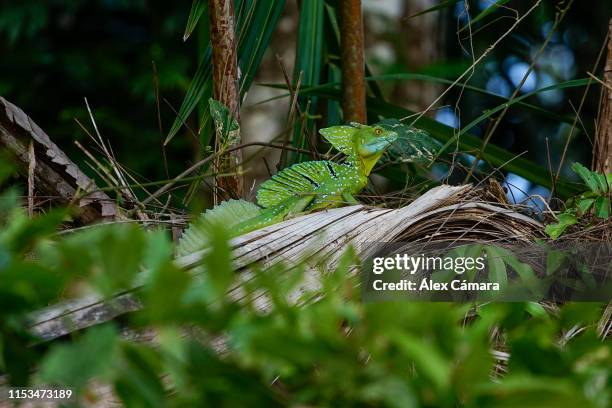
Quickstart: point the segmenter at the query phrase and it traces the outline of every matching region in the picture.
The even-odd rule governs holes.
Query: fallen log
[[[296,265],[316,258],[316,267],[332,271],[349,243],[359,248],[359,255],[364,258],[375,252],[377,242],[415,241],[426,236],[435,236],[435,231],[441,227],[453,225],[453,219],[459,220],[462,228],[477,227],[487,231],[486,238],[491,240],[512,239],[522,236],[541,236],[544,227],[535,220],[506,208],[499,207],[466,197],[473,189],[469,186],[440,186],[429,191],[404,208],[396,209],[373,208],[360,205],[345,207],[301,216],[247,234],[232,240],[234,269],[241,273],[242,283],[252,276],[248,266],[255,264],[263,266],[281,262],[287,265]],[[52,306],[32,315],[31,331],[44,340],[51,340],[65,335],[112,319],[140,308],[137,293],[140,287],[136,286],[109,299],[92,296]],[[205,250],[175,260],[181,268],[196,270],[207,250]],[[316,287],[316,280],[306,279],[304,289]],[[259,306],[263,311],[268,307],[267,300],[262,296]],[[240,297],[240,287],[231,289],[236,296]],[[313,272],[308,278],[316,276]]]
[[[0,147],[9,150],[19,163],[18,172],[27,178],[29,173],[34,174],[33,181],[36,191],[43,196],[54,197],[53,202],[58,205],[76,204],[83,210],[76,216],[84,223],[90,223],[101,218],[114,217],[117,212],[115,201],[103,192],[99,191],[94,181],[84,174],[32,119],[19,108],[0,96]],[[35,166],[30,166],[31,162],[29,149],[32,144],[35,157]],[[74,201],[76,195],[82,195],[85,197]]]

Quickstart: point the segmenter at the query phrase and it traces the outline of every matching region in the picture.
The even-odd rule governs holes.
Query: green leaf
[[[587,213],[595,201],[595,199],[591,198],[587,198],[583,199],[580,199],[577,205],[579,211],[579,215],[583,215]]]
[[[113,366],[118,347],[118,334],[116,328],[110,324],[89,329],[79,338],[68,344],[58,344],[53,347],[41,363],[40,376],[44,382],[66,386],[74,388],[78,391],[82,390],[92,378],[106,376]]]
[[[546,274],[549,276],[558,270],[564,263],[567,257],[562,251],[550,249],[547,251],[546,270]]]
[[[93,255],[93,262],[94,278],[98,285],[99,290],[106,295],[112,295],[116,290],[129,287],[140,268],[145,249],[145,233],[135,225],[121,226],[100,227],[101,233],[97,237],[96,249],[83,249]]]
[[[367,402],[359,405],[367,406],[374,405],[383,406],[391,408],[415,408],[420,406],[417,397],[411,388],[406,386],[406,382],[403,378],[390,375],[373,381],[368,382],[365,386],[355,391]],[[383,403],[376,404],[379,401]],[[370,401],[371,404],[366,403]]]
[[[545,232],[553,239],[555,239],[562,235],[563,233],[568,227],[577,223],[577,219],[575,215],[570,213],[563,213],[558,216],[558,222],[553,224],[546,225]]]
[[[446,0],[444,1],[443,1],[439,4],[435,6],[429,8],[425,10],[409,16],[409,18],[411,18],[426,14],[432,12],[448,8],[463,0]]]
[[[0,229],[0,244],[4,244],[8,249],[17,253],[23,253],[32,249],[36,243],[52,234],[56,232],[62,222],[65,221],[69,213],[68,210],[59,208],[53,209],[44,214],[37,215],[30,219],[24,211],[20,208],[13,208],[9,214],[9,218],[6,225],[2,225],[2,229]],[[16,204],[12,199],[14,191],[9,190],[7,194],[0,195],[0,199],[6,198],[10,201],[2,204],[8,205]]]
[[[161,380],[162,375],[167,373],[160,373],[161,363],[161,355],[150,348],[129,344],[122,348],[122,357],[121,366],[117,368],[114,386],[116,392],[126,407],[151,407],[163,405],[167,395]]]
[[[465,258],[474,260],[482,256],[483,248],[482,244],[471,244],[467,246],[466,251]],[[475,263],[470,267],[466,267],[466,271],[464,276],[468,277],[469,281],[474,281],[478,270]]]
[[[279,20],[285,5],[285,0],[279,0],[271,2],[254,0],[243,1],[241,16],[245,16],[239,20],[238,50],[240,70],[242,74],[240,90],[241,95],[243,98],[250,86],[262,59],[267,49],[273,32]]]
[[[487,261],[489,272],[489,282],[496,282],[500,284],[500,289],[503,291],[507,286],[508,279],[507,274],[506,265],[504,261],[504,255],[499,252],[496,247],[492,246],[486,246],[485,248],[487,255]]]
[[[143,257],[145,253],[145,232],[139,227],[133,224],[112,225],[107,224],[98,226],[72,234],[53,245],[40,248],[40,256],[45,258],[47,264],[65,272],[88,277],[100,292],[105,295],[114,295],[117,290],[124,289],[134,283],[134,278],[141,269]]]
[[[206,271],[204,278],[204,289],[210,301],[212,301],[223,298],[234,279],[235,275],[232,265],[231,249],[229,245],[229,233],[223,224],[212,223],[209,230],[210,236],[210,251],[205,254],[203,261]]]
[[[223,148],[230,146],[240,144],[240,127],[237,121],[226,106],[218,101],[210,98],[209,103],[210,114],[213,120],[216,135],[219,141],[219,145]]]
[[[324,8],[325,1],[321,0],[311,0],[307,2],[302,2],[300,13],[298,31],[298,38],[294,71],[294,82],[298,77],[302,71],[302,86],[308,87],[318,85],[320,77],[322,64]]]
[[[581,179],[582,179],[592,192],[599,193],[599,186],[592,172],[580,163],[576,162],[572,164],[572,169],[575,173],[579,175]]]
[[[143,316],[149,324],[163,323],[180,322],[184,319],[184,310],[183,305],[187,290],[191,282],[191,277],[187,271],[178,268],[171,263],[167,262],[157,266],[152,272],[144,287],[144,303]],[[167,306],[172,304],[172,308]]]
[[[297,80],[301,77],[301,83],[300,88],[318,85],[320,81],[323,56],[323,29],[325,4],[324,0],[310,0],[301,3],[298,30],[298,37],[294,70],[294,82],[293,86],[297,86]],[[317,97],[304,97],[299,94],[298,103],[299,110],[308,116],[305,122],[298,117],[294,125],[292,145],[298,148],[308,148],[309,135],[313,132],[314,120],[309,118],[317,111]],[[294,154],[292,162],[301,162],[305,156],[301,154]]]
[[[199,64],[195,74],[190,84],[185,97],[182,103],[176,118],[163,144],[168,144],[180,129],[184,123],[188,120],[189,116],[202,98],[210,98],[212,95],[212,83],[211,79],[212,75],[212,55],[210,46],[204,54]]]
[[[484,10],[475,17],[469,21],[469,25],[464,26],[457,32],[460,33],[471,25],[476,23],[495,11],[500,7],[505,4],[509,2],[509,0],[497,0],[492,4],[488,5]],[[491,1],[488,2],[491,3]]]
[[[520,260],[512,251],[505,250],[505,255],[504,259],[505,263],[509,266],[518,274],[520,278],[522,283],[530,290],[533,295],[539,296],[543,296],[542,290],[541,281],[538,279],[530,265],[522,262]]]
[[[516,407],[529,408],[535,408],[544,406],[553,407],[596,407],[586,399],[574,383],[570,379],[553,377],[539,376],[528,373],[508,375],[501,380],[482,385],[478,387],[482,403],[475,406]],[[491,397],[495,403],[491,404]]]
[[[167,232],[161,229],[156,229],[146,234],[146,249],[144,253],[144,258],[142,261],[143,267],[148,270],[153,270],[165,264],[173,259],[174,251],[173,243],[167,233]]]
[[[546,310],[540,303],[531,301],[533,302],[526,302],[524,306],[526,312],[530,314],[532,316],[540,319],[544,319],[546,320],[550,318],[549,314]]]
[[[594,172],[594,176],[597,183],[602,194],[606,194],[606,193],[610,192],[608,183],[605,176],[602,174]]]
[[[520,295],[521,296],[535,297],[539,298],[543,297],[546,292],[548,284],[537,277],[530,265],[521,261],[511,250],[501,247],[487,247],[488,261],[488,265],[491,270],[493,260],[495,267],[503,272],[503,276],[499,278],[490,277],[490,282],[494,282],[497,278],[503,293],[503,288],[508,287],[508,268],[519,276],[519,282],[514,278],[511,283],[511,293],[516,292],[512,296]],[[499,297],[500,293],[490,291],[491,298]],[[520,293],[515,291],[520,289]],[[504,265],[495,265],[501,263]]]
[[[183,37],[183,41],[186,41],[192,33],[196,26],[200,18],[206,9],[207,7],[207,2],[204,0],[193,0],[192,6],[189,15],[185,30]]]
[[[595,204],[595,215],[599,218],[603,219],[607,219],[609,217],[610,211],[610,198],[605,196],[601,196],[596,199]]]
[[[29,308],[43,307],[58,299],[69,281],[74,278],[74,274],[69,271],[51,269],[47,266],[28,262],[21,262],[8,260],[0,260],[0,308],[0,322],[12,314],[17,314],[27,312]],[[0,244],[0,258],[5,257],[12,258],[12,254],[1,253],[6,251]]]
[[[450,362],[431,344],[414,337],[408,333],[395,333],[389,336],[414,363],[418,372],[434,384],[438,390],[444,390],[449,386],[451,370]]]
[[[375,81],[393,81],[408,80],[429,82],[450,85],[455,81],[444,78],[438,76],[434,76],[421,72],[419,73],[398,73],[368,76],[367,75],[366,80],[369,84]],[[571,124],[574,122],[575,118],[569,115],[561,115],[554,112],[523,101],[519,101],[515,104],[523,109],[537,114],[543,117],[556,121]],[[455,86],[464,90],[478,93],[500,102],[506,103],[511,100],[505,97],[465,83],[459,82]],[[328,83],[312,89],[313,90],[324,88],[336,88],[341,85],[340,79],[329,78]],[[265,83],[259,85],[277,88],[286,89],[286,84],[273,84]],[[283,96],[277,96],[262,102],[273,100]],[[330,122],[330,125],[340,123],[338,122]],[[311,89],[305,89],[304,88],[303,93]]]
[[[241,74],[240,83],[240,95],[242,99],[250,86],[268,45],[273,32],[284,8],[285,0],[271,1],[243,0],[236,0],[236,6],[237,14],[236,18],[237,26],[237,47],[239,66]],[[203,56],[174,122],[164,143],[167,144],[177,133],[203,97],[209,99],[212,95],[212,53],[209,45]],[[207,111],[200,120],[200,129],[210,120],[210,115]],[[207,144],[209,140],[203,140],[202,145]]]
[[[581,164],[577,162],[572,164],[572,170],[579,175],[592,192],[599,194],[606,194],[609,190],[609,186],[605,175],[590,170]]]

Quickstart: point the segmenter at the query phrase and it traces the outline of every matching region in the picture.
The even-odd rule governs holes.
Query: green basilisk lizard
[[[319,130],[320,134],[335,148],[347,156],[344,164],[330,161],[312,161],[299,163],[281,171],[262,184],[257,191],[257,204],[243,200],[228,200],[203,213],[190,225],[181,238],[178,247],[178,256],[190,254],[203,248],[206,242],[206,226],[211,223],[222,223],[233,237],[268,226],[300,213],[358,203],[354,196],[366,186],[370,172],[386,150],[398,137],[392,126],[351,124],[350,126],[335,126]]]

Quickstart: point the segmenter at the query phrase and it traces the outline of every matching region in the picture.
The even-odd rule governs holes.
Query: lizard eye
[[[377,135],[381,135],[383,133],[382,129],[378,128],[376,128],[375,127],[374,132]]]

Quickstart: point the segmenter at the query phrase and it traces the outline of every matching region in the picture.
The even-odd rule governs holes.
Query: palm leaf
[[[444,9],[453,6],[457,3],[463,0],[446,0],[437,5],[412,15],[408,17],[410,18],[415,17],[426,14],[432,12]]]
[[[189,38],[196,26],[202,15],[207,7],[206,6],[206,2],[203,0],[193,0],[192,6],[189,15],[185,30],[183,37],[183,41],[185,41]]]
[[[414,73],[396,73],[371,76],[366,77],[367,83],[378,81],[411,80],[437,83],[451,85],[454,81],[434,76]],[[516,100],[512,103],[524,109],[548,119],[573,125],[574,117],[567,115],[561,115],[554,112],[532,104],[523,101],[523,99]],[[510,102],[508,98],[488,91],[484,89],[463,83],[457,83],[456,86],[465,90],[475,92],[486,96],[503,103]],[[330,78],[329,82],[319,87],[308,89],[303,89],[302,93],[313,91],[315,92],[320,89],[333,88],[337,88],[341,84],[338,79]],[[577,85],[570,83],[563,83],[539,90],[534,91],[531,95],[538,93],[556,89],[560,89],[577,86],[582,86],[582,82]],[[259,85],[275,88],[286,89],[286,85],[280,84],[260,83]],[[263,103],[280,98],[289,96],[285,94],[268,99],[259,103]],[[590,125],[585,123],[588,132]],[[331,122],[330,125],[336,124],[339,122]],[[586,81],[588,80],[584,79],[578,81]]]
[[[488,6],[480,13],[474,18],[470,21],[468,26],[467,24],[457,31],[459,33],[466,29],[470,25],[472,25],[476,23],[495,11],[499,8],[505,4],[509,2],[509,0],[498,0]]]
[[[320,84],[321,68],[324,54],[323,49],[323,36],[324,8],[325,2],[321,0],[312,0],[301,3],[298,32],[297,49],[294,68],[294,81],[301,77],[301,86],[314,86]],[[311,133],[315,122],[309,118],[317,109],[317,97],[309,97],[299,96],[298,101],[299,110],[306,115],[306,121],[297,119],[294,125],[292,141],[293,146],[299,148],[308,148],[307,135]],[[304,159],[304,154],[294,154],[291,162],[300,162]]]
[[[241,81],[240,92],[242,98],[251,85],[254,77],[270,41],[271,36],[277,24],[285,5],[285,0],[268,1],[250,0],[243,0],[243,10],[241,10],[241,17],[244,18],[244,22],[238,21],[239,25],[238,55],[241,74]]]
[[[526,99],[539,93],[555,90],[578,87],[584,86],[589,84],[591,80],[588,78],[583,78],[564,82],[550,86],[538,89],[532,92],[528,93],[507,101],[507,102],[496,107],[486,111],[481,115],[475,119],[462,129],[458,136],[470,130],[484,120],[487,119],[496,113],[506,108],[506,106],[510,106],[521,102]]]
[[[285,0],[270,1],[246,0],[236,0],[235,6],[238,35],[237,51],[241,75],[240,82],[240,94],[242,98],[249,88],[269,42],[272,33],[284,8]],[[197,70],[191,83],[174,122],[165,141],[165,145],[176,135],[203,97],[207,99],[212,96],[212,85],[211,52],[209,45],[203,55]],[[200,123],[200,129],[210,120],[210,112],[204,111]],[[209,139],[205,138],[202,142],[207,145]]]

